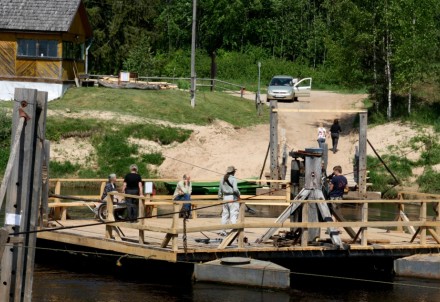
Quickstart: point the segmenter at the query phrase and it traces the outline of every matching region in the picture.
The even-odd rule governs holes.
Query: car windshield
[[[270,83],[270,86],[289,86],[292,80],[291,78],[273,78]]]

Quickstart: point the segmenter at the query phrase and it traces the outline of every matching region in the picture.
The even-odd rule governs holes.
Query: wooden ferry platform
[[[115,221],[114,215],[110,215],[105,223],[90,219],[72,220],[66,219],[68,208],[83,206],[95,207],[93,202],[64,202],[55,198],[48,204],[59,215],[57,223],[51,222],[49,227],[41,228],[37,235],[39,242],[63,244],[67,250],[88,250],[135,256],[151,260],[158,260],[172,262],[203,262],[231,256],[244,256],[262,260],[316,258],[392,257],[397,258],[418,254],[440,253],[440,220],[438,196],[416,193],[401,193],[401,200],[342,200],[332,201],[334,205],[348,204],[361,207],[361,220],[346,220],[334,216],[331,222],[308,221],[303,209],[302,222],[281,221],[275,218],[254,217],[250,214],[245,214],[245,204],[251,207],[268,206],[287,208],[294,202],[301,202],[304,208],[312,204],[325,203],[330,202],[325,200],[299,200],[290,201],[286,196],[242,196],[239,223],[232,225],[228,225],[229,235],[223,238],[219,234],[225,226],[220,224],[220,216],[208,218],[200,217],[199,212],[208,209],[212,212],[220,214],[222,201],[217,200],[215,196],[192,196],[192,218],[185,221],[178,216],[182,203],[171,201],[172,196],[146,196],[140,204],[140,217],[147,217],[134,223]],[[372,221],[368,220],[368,206],[375,203],[387,203],[395,205],[397,216],[392,220]],[[418,205],[420,214],[417,220],[409,220],[404,211],[407,204]],[[295,240],[282,239],[283,234],[292,229],[301,229],[302,233]],[[330,228],[336,229],[343,243],[343,247],[335,245],[330,239]],[[313,229],[320,229],[319,239],[312,241],[308,240],[307,231]],[[277,236],[260,241],[271,227],[277,230],[272,233]],[[428,207],[435,207],[435,217],[428,216]],[[113,206],[110,196],[106,202],[110,213]],[[404,199],[405,196],[416,197],[420,199]],[[131,196],[118,193],[110,193],[114,195]],[[57,184],[56,189],[59,193],[60,189]]]

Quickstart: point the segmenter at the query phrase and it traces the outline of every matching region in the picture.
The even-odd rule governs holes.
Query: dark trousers
[[[182,216],[188,218],[190,217],[191,209],[191,204],[189,203],[184,203],[180,212],[181,212]],[[189,194],[186,194],[182,195],[178,195],[175,199],[175,201],[187,201],[191,200],[191,198]]]
[[[138,216],[139,203],[139,199],[131,198],[126,198],[127,214],[127,219],[132,220],[137,220]],[[139,195],[139,190],[135,190],[127,189],[125,191],[126,194],[135,195]]]
[[[339,133],[331,133],[332,143],[332,151],[335,152],[337,151],[338,142],[339,138]]]

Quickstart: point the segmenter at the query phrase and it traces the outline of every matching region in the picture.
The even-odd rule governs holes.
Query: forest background
[[[197,56],[196,71],[198,77],[214,77],[243,84],[250,90],[255,90],[257,79],[257,62],[262,62],[262,77],[263,87],[274,74],[288,74],[297,77],[313,77],[315,88],[339,90],[367,91],[376,109],[385,118],[390,119],[395,115],[409,114],[420,104],[432,106],[439,112],[440,50],[440,2],[435,0],[197,0]],[[189,77],[192,15],[192,0],[84,0],[94,33],[90,59],[91,73],[116,74],[123,69],[138,72],[143,76]]]

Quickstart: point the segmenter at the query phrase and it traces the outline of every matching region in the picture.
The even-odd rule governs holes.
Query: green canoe
[[[219,182],[192,182],[192,195],[213,195],[218,194]],[[261,185],[252,182],[244,181],[238,181],[238,187],[242,195],[256,195],[256,188],[261,188]],[[173,194],[177,185],[177,182],[165,182],[165,186],[167,189],[169,194]]]

